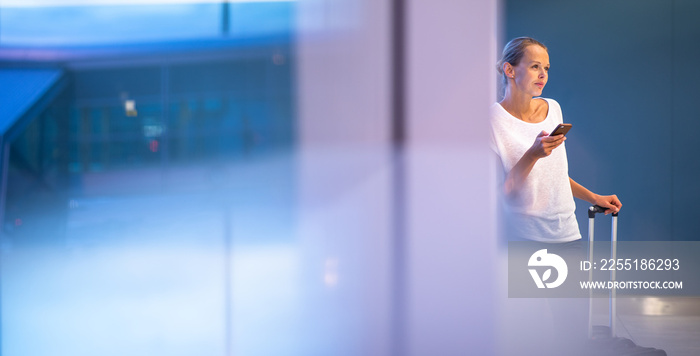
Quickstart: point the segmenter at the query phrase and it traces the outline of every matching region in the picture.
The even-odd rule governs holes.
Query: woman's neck
[[[510,93],[506,92],[504,99],[500,103],[503,108],[515,117],[519,119],[528,122],[532,122],[531,118],[536,111],[532,101],[532,97],[528,95],[524,95],[516,96]]]

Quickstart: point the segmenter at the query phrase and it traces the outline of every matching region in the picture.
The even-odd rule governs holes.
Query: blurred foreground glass
[[[295,322],[299,295],[298,254],[293,245],[294,175],[292,149],[295,128],[292,30],[295,2],[69,1],[4,1],[0,3],[0,70],[28,75],[38,67],[55,67],[66,84],[58,96],[36,101],[37,115],[27,118],[9,145],[6,174],[7,195],[2,234],[0,315],[2,319],[0,346],[2,355],[50,354],[55,355],[165,355],[277,354],[299,340],[289,331],[274,344],[265,341],[265,331],[271,324],[290,331],[279,319]],[[21,79],[11,85],[23,86]]]
[[[466,59],[489,63],[471,52],[477,47],[486,54],[489,40],[469,26],[491,29],[491,6],[419,4],[413,23],[414,52],[393,54],[411,56],[413,86],[407,95],[408,125],[415,134],[407,152],[398,152],[392,139],[392,63],[391,1],[336,0],[288,2],[224,3],[210,12],[204,4],[178,4],[213,22],[189,32],[179,28],[156,42],[155,30],[144,37],[126,35],[92,36],[59,39],[46,46],[74,45],[97,53],[110,46],[109,60],[69,63],[72,87],[65,121],[49,117],[34,130],[66,141],[66,169],[71,189],[58,195],[55,205],[25,197],[43,185],[13,185],[18,201],[31,208],[16,219],[2,259],[3,354],[130,355],[386,355],[461,354],[491,349],[493,235],[489,218],[489,166],[482,126],[492,99],[484,90],[454,79],[490,77],[482,67],[464,64]],[[31,131],[19,140],[34,149],[48,142]],[[26,182],[22,156],[14,156],[15,182]],[[66,136],[50,129],[58,120],[68,126]]]

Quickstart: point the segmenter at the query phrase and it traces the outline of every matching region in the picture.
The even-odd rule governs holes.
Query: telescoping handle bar
[[[593,262],[594,222],[596,213],[603,213],[608,209],[597,205],[593,205],[588,209],[589,225],[588,238],[589,236],[589,262]],[[610,290],[609,301],[609,328],[610,326],[612,336],[616,336],[616,290],[614,287]],[[617,249],[617,223],[618,213],[613,211],[612,215],[611,238],[611,258],[616,261]],[[589,292],[589,338],[592,334],[592,288]],[[611,269],[610,274],[610,280],[615,282],[616,278],[615,269]],[[592,281],[592,268],[589,272],[589,281]]]
[[[596,213],[603,213],[607,210],[609,209],[605,208],[604,208],[598,205],[592,205],[588,210],[588,217],[590,218],[594,218]],[[619,215],[618,214],[617,212],[613,212],[612,215],[613,216],[615,217]]]

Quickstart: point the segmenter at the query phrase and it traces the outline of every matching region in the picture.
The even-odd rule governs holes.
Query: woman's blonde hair
[[[519,37],[513,39],[506,44],[503,50],[502,56],[497,65],[498,73],[502,75],[504,87],[507,83],[507,78],[503,70],[503,66],[505,63],[509,63],[513,66],[517,66],[524,55],[526,48],[531,45],[537,45],[548,51],[548,49],[544,44],[530,37]]]

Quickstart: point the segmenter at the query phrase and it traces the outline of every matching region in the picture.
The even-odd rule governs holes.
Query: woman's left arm
[[[573,180],[574,179],[569,178],[572,191],[574,197],[581,199],[595,205],[598,205],[602,207],[607,209],[605,212],[606,215],[610,213],[617,212],[621,209],[622,205],[620,201],[616,195],[609,195],[605,196],[596,194],[590,191],[578,183]]]

